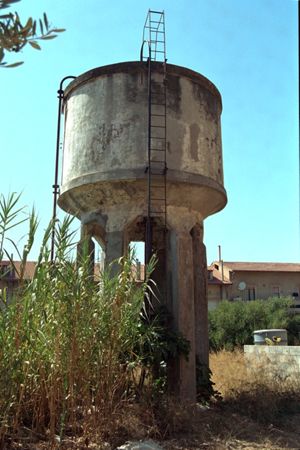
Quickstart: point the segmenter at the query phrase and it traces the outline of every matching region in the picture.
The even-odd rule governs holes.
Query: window
[[[272,297],[275,297],[280,298],[280,286],[272,286]]]
[[[251,301],[251,300],[255,300],[256,298],[256,291],[255,287],[248,287],[246,290],[246,300]]]

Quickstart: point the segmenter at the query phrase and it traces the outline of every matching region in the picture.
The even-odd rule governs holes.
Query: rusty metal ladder
[[[164,11],[157,11],[149,10],[146,19],[143,31],[143,42],[141,50],[141,61],[145,61],[148,66],[148,161],[146,169],[148,176],[147,203],[146,235],[145,244],[145,262],[148,263],[153,253],[152,244],[152,227],[154,218],[160,218],[165,233],[166,230],[167,216],[167,188],[166,177],[167,171],[166,148],[167,141],[166,128],[166,54],[165,27],[165,18]],[[143,56],[143,49],[146,42],[148,46],[148,56]]]

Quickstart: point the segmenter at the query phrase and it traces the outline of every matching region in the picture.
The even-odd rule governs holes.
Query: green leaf
[[[48,40],[56,38],[58,36],[55,34],[51,35],[42,36],[40,39],[44,40]]]
[[[11,5],[11,3],[15,3],[21,1],[19,0],[0,0],[0,9],[4,9],[10,7]]]
[[[12,68],[17,67],[23,64],[24,62],[22,61],[21,61],[7,65],[6,64],[2,67],[8,68]]]
[[[29,31],[32,27],[33,25],[33,20],[30,16],[29,19],[28,19],[26,24],[24,28],[25,29]]]
[[[49,28],[49,24],[48,19],[46,13],[43,13],[44,23],[47,31]]]
[[[44,34],[44,30],[43,23],[41,19],[39,19],[40,28],[42,36]]]
[[[41,48],[39,44],[35,41],[28,41],[29,44],[34,48],[38,50],[41,50]]]
[[[51,30],[53,31],[52,32],[58,33],[66,31],[66,29],[62,28],[55,28]]]

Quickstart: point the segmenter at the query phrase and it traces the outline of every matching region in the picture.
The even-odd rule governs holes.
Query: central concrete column
[[[191,233],[193,244],[193,260],[194,282],[194,297],[195,319],[195,340],[196,356],[200,364],[208,369],[209,359],[208,325],[208,314],[207,291],[207,271],[206,248],[203,242],[203,224],[197,224],[192,228]]]
[[[115,261],[111,267],[111,275],[114,276],[119,272],[120,268],[116,261],[117,260],[124,255],[124,230],[118,230],[116,231],[107,231],[105,238],[105,265],[106,269],[113,261]]]
[[[174,375],[175,388],[181,400],[190,401],[194,402],[196,399],[196,376],[195,353],[195,333],[194,300],[194,288],[193,261],[193,245],[192,238],[189,231],[177,230],[170,230],[170,245],[169,258],[171,281],[171,294],[170,299],[171,305],[171,309],[174,319],[176,329],[190,342],[190,350],[188,360],[182,355],[175,364],[177,366]]]
[[[89,274],[94,277],[94,272],[95,250],[95,245],[92,239],[92,235],[91,234],[88,226],[82,223],[81,228],[81,237],[79,242],[77,245],[77,261],[80,265],[81,264],[82,258],[83,256],[89,258]]]

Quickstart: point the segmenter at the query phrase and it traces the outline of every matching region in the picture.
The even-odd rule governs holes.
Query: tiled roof
[[[30,280],[33,278],[34,273],[36,265],[36,262],[34,261],[28,261],[26,262],[24,278]],[[19,278],[18,273],[20,273],[21,263],[20,261],[14,261],[14,266],[16,270],[15,275],[14,275],[16,280],[17,279]],[[9,266],[11,265],[10,261],[1,261],[0,264],[0,266]]]
[[[273,272],[300,272],[300,263],[281,263],[259,262],[232,262],[224,261],[223,265],[234,271],[250,271]]]
[[[208,277],[208,284],[219,285],[229,285],[233,283],[223,275],[223,281],[221,272],[217,270],[214,266],[215,265],[210,265],[208,268],[208,272],[212,272],[213,273],[213,277],[212,278]]]
[[[27,261],[26,265],[24,278],[30,280],[33,278],[34,273],[36,265],[36,261]],[[133,267],[133,273],[137,280],[144,280],[145,276],[145,264],[140,264],[139,270],[135,264]],[[103,271],[102,263],[96,262],[94,268],[94,274],[98,279],[100,275],[102,269]],[[21,261],[14,261],[14,266],[16,270],[14,272],[14,278],[15,280],[19,279],[18,273],[20,273]],[[0,261],[0,267],[11,266],[10,261],[6,260],[4,261]]]

